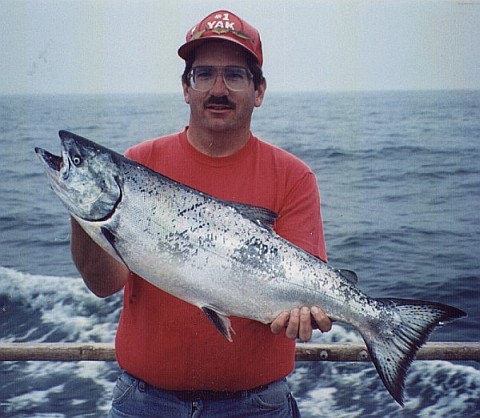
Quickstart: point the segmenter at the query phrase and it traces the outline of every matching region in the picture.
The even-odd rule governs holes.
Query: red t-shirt
[[[162,291],[132,273],[125,287],[123,308],[116,337],[116,354],[120,367],[140,379],[160,388],[174,390],[241,390],[253,388],[284,377],[292,371],[294,366],[295,342],[282,335],[273,335],[269,326],[249,319],[230,317],[234,331],[233,342],[227,341],[210,322],[200,309]],[[128,157],[180,182],[221,199],[265,207],[279,214],[274,226],[278,234],[307,251],[326,261],[319,193],[314,174],[304,163],[289,153],[264,142],[252,135],[245,147],[234,155],[222,158],[212,158],[199,152],[188,143],[186,131],[144,142],[126,151]]]

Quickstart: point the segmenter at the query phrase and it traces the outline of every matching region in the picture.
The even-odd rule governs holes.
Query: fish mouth
[[[35,147],[35,151],[37,155],[50,169],[55,171],[60,172],[60,171],[64,164],[64,161],[62,157],[54,155],[47,151],[41,148],[37,147]]]

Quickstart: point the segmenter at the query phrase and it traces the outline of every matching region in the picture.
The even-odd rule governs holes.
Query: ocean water
[[[323,213],[330,264],[358,272],[360,288],[372,296],[426,299],[451,304],[465,310],[469,316],[436,330],[429,341],[480,341],[480,90],[411,92],[268,94],[263,106],[254,112],[253,131],[260,137],[286,149],[305,160],[316,173],[321,192]],[[44,96],[16,96],[0,98],[0,342],[113,342],[121,304],[120,293],[102,301],[87,291],[69,256],[69,216],[51,191],[33,150],[36,145],[59,154],[58,129],[70,130],[120,152],[141,140],[181,130],[188,120],[188,109],[179,95]],[[372,364],[299,362],[289,379],[304,417],[480,417],[480,364],[473,362],[416,361],[407,376],[405,408],[401,408],[388,396]],[[0,364],[0,417],[103,417],[109,406],[112,389],[119,371],[115,362],[4,362]],[[353,329],[336,323],[331,333],[314,335],[314,342],[357,342],[361,339]]]

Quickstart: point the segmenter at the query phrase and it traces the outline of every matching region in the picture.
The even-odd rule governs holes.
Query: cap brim
[[[184,44],[179,48],[177,52],[180,57],[185,60],[189,59],[192,55],[193,51],[200,46],[211,40],[219,40],[228,41],[240,46],[246,51],[258,62],[258,59],[253,51],[238,41],[229,37],[212,35],[206,38],[189,41]]]

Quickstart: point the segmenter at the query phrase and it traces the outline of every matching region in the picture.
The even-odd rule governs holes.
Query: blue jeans
[[[217,399],[212,395],[193,397],[188,392],[185,397],[177,392],[158,389],[133,377],[124,371],[118,379],[113,392],[112,408],[108,414],[108,418],[181,418],[206,417],[211,418],[236,417],[250,418],[254,417],[289,418],[299,418],[300,416],[296,402],[289,389],[285,379],[274,382],[263,388],[252,391],[237,392],[225,399],[221,396]]]

